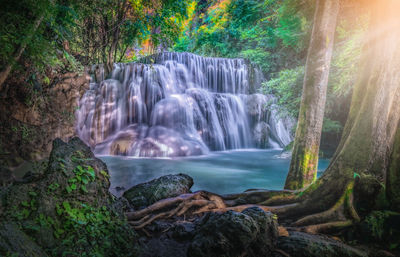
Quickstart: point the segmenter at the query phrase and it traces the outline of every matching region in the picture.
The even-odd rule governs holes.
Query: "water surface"
[[[119,196],[123,193],[123,190],[117,190],[116,187],[127,189],[134,185],[145,182],[164,175],[170,174],[185,173],[191,176],[194,180],[194,185],[191,191],[201,190],[205,190],[221,194],[242,192],[248,189],[273,189],[277,190],[282,189],[287,175],[290,162],[290,158],[280,158],[281,150],[268,150],[248,149],[240,150],[217,152],[213,152],[207,155],[199,156],[172,158],[134,158],[115,156],[99,156],[107,165],[111,176],[111,191],[114,195]],[[318,176],[324,171],[330,162],[326,158],[319,161],[319,169]]]

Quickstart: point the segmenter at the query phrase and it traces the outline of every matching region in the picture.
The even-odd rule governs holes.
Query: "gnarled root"
[[[134,226],[135,229],[141,229],[158,219],[165,218],[169,218],[174,216],[178,216],[194,214],[198,214],[216,209],[217,210],[223,210],[227,207],[220,196],[204,191],[200,191],[192,194],[186,194],[171,198],[161,200],[146,208],[135,212],[126,213],[129,223]]]
[[[144,209],[126,214],[129,222],[136,229],[142,229],[156,220],[161,219],[167,219],[176,216],[183,216],[200,215],[206,212],[225,212],[231,210],[240,212],[247,208],[256,206],[266,211],[270,211],[278,215],[279,218],[284,217],[283,220],[287,217],[299,216],[297,211],[306,209],[315,203],[303,197],[298,197],[295,191],[290,191],[286,190],[280,191],[252,190],[239,194],[222,196],[204,191],[200,191],[158,201]],[[342,195],[330,209],[322,212],[303,217],[290,224],[299,230],[310,233],[316,233],[323,232],[351,225],[354,220],[359,220],[358,215],[353,206],[353,192],[354,182],[350,182],[345,188],[345,192]],[[282,204],[277,206],[274,204]]]
[[[354,207],[353,202],[353,192],[354,182],[352,182],[347,185],[345,192],[343,194],[334,206],[328,210],[318,213],[306,216],[295,221],[292,225],[300,228],[299,230],[304,232],[311,233],[320,233],[327,232],[349,226],[353,224],[353,221],[359,221],[360,219]]]
[[[221,196],[225,202],[227,206],[234,206],[246,204],[271,205],[280,204],[284,204],[293,203],[294,199],[296,198],[295,191],[287,190],[248,190],[242,193],[226,195]]]

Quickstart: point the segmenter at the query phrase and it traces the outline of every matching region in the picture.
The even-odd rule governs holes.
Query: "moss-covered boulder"
[[[135,254],[135,243],[136,237],[134,232],[121,215],[113,211],[113,199],[108,190],[110,184],[108,178],[108,171],[106,165],[94,156],[89,147],[77,138],[72,138],[68,144],[58,139],[53,142],[53,147],[46,170],[41,177],[29,183],[18,183],[6,189],[1,195],[1,205],[3,210],[0,219],[9,222],[14,222],[21,232],[28,236],[44,251],[51,256],[131,256]]]
[[[144,208],[142,207],[148,206],[162,199],[173,197],[190,192],[190,188],[192,187],[193,183],[193,179],[189,176],[185,174],[178,174],[174,175],[168,175],[152,180],[148,182],[136,185],[126,191],[123,195],[135,209]]]
[[[266,212],[257,207],[251,207],[241,212],[229,211],[221,214],[217,213],[207,213],[196,226],[195,235],[188,249],[187,256],[194,257],[211,257],[224,256],[228,257],[239,256],[271,256],[275,246],[276,240],[278,236],[277,228],[277,224],[272,213]]]

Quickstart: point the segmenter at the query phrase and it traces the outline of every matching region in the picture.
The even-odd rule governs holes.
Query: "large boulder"
[[[193,179],[189,176],[185,174],[178,174],[174,175],[167,175],[150,181],[145,183],[139,184],[135,186],[124,192],[123,196],[128,200],[132,207],[136,209],[142,208],[150,205],[162,199],[173,197],[190,192],[190,188],[192,187],[193,183]]]
[[[364,257],[369,255],[367,253],[344,244],[339,241],[333,239],[326,236],[309,234],[300,232],[290,231],[289,236],[285,237],[279,237],[277,247],[293,257],[318,257],[322,256],[327,257]]]
[[[7,188],[0,193],[0,204],[2,211],[0,219],[8,223],[12,222],[16,224],[12,229],[21,231],[14,234],[20,239],[9,240],[0,247],[0,251],[6,252],[11,250],[18,255],[24,256],[23,249],[14,247],[11,241],[19,240],[24,241],[26,235],[45,252],[52,256],[61,256],[80,255],[85,253],[89,256],[114,256],[119,255],[130,256],[135,254],[135,247],[136,235],[127,223],[125,219],[112,208],[114,200],[108,190],[110,184],[108,178],[108,171],[106,165],[94,156],[89,147],[84,144],[79,138],[72,138],[68,144],[58,139],[53,142],[53,147],[46,170],[43,175],[27,183],[19,183]]]
[[[211,257],[224,256],[228,257],[239,256],[270,256],[273,251],[276,240],[278,236],[277,228],[277,224],[272,213],[266,212],[257,207],[251,207],[242,212],[228,211],[224,213],[209,213],[205,215],[197,225],[197,228],[194,233],[194,237],[188,249],[187,256],[192,257]]]

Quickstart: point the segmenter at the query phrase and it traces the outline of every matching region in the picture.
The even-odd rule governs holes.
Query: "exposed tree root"
[[[257,206],[265,211],[269,211],[284,217],[296,212],[296,209],[305,209],[313,201],[304,201],[304,197],[301,197],[303,201],[300,201],[296,192],[284,190],[280,191],[252,190],[239,194],[222,196],[204,191],[200,191],[158,201],[144,209],[126,214],[130,224],[136,229],[142,229],[156,220],[161,219],[167,219],[172,217],[201,215],[207,212],[225,212],[231,210],[240,212],[247,208]],[[302,217],[291,223],[291,226],[297,227],[297,230],[309,233],[317,233],[345,227],[351,225],[354,220],[358,221],[359,217],[353,206],[353,193],[354,181],[345,186],[345,191],[342,195],[330,209],[322,212]],[[277,206],[274,204],[282,204]]]
[[[295,197],[295,192],[290,190],[248,190],[244,192],[239,194],[224,195],[220,197],[223,199],[227,206],[234,206],[246,204],[254,204],[267,205],[265,204],[261,204],[269,200],[276,199],[271,202],[280,202],[276,204],[286,204],[290,202],[285,202],[286,199],[292,201]]]
[[[311,225],[303,227],[301,227],[297,230],[304,232],[312,234],[324,233],[328,233],[338,229],[341,229],[345,227],[351,226],[353,223],[353,221],[349,220],[345,220],[343,221],[327,222],[327,223]]]

